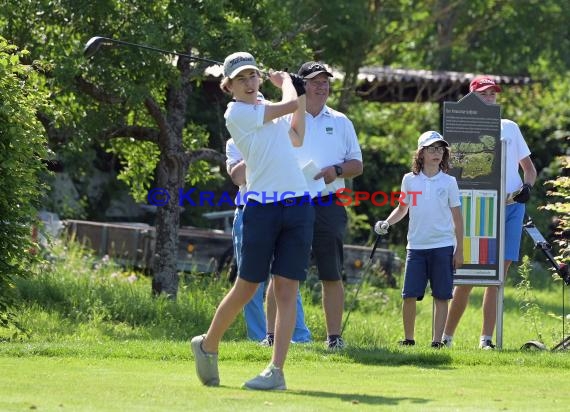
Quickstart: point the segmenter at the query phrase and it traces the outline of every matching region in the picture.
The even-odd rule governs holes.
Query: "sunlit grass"
[[[344,410],[353,408],[377,410],[383,406],[403,410],[509,409],[514,410],[563,410],[569,396],[562,386],[552,387],[549,380],[563,381],[570,366],[567,352],[533,352],[519,350],[523,343],[541,336],[549,348],[561,340],[561,282],[544,281],[550,274],[542,269],[530,271],[526,278],[532,286],[523,292],[512,285],[505,289],[503,350],[483,351],[477,348],[481,318],[482,288],[475,288],[469,306],[456,333],[454,347],[436,351],[431,348],[431,297],[418,303],[415,347],[399,347],[396,343],[402,336],[400,290],[364,286],[354,301],[355,284],[346,287],[346,308],[353,308],[344,335],[349,348],[332,354],[324,348],[325,331],[319,284],[310,279],[302,288],[307,323],[313,334],[314,343],[292,345],[285,365],[289,392],[270,394],[240,391],[241,383],[260,371],[269,362],[271,350],[246,339],[243,317],[239,317],[224,337],[219,354],[223,388],[204,388],[195,377],[193,359],[188,343],[191,337],[206,330],[216,307],[231,285],[223,276],[218,279],[202,275],[183,275],[177,301],[152,297],[150,279],[132,270],[124,270],[106,260],[97,260],[74,246],[57,245],[49,261],[39,267],[35,276],[18,281],[19,295],[18,319],[27,332],[15,336],[13,330],[0,330],[0,368],[5,371],[0,377],[0,409],[5,410],[170,410],[292,410]],[[531,316],[524,314],[525,300],[534,304]],[[537,278],[542,280],[541,287],[534,286]],[[521,399],[520,390],[530,397]],[[513,276],[511,284],[520,280]]]
[[[182,276],[178,297],[175,301],[160,297],[152,297],[149,278],[132,270],[125,270],[105,259],[96,259],[74,244],[56,243],[49,261],[37,269],[37,276],[19,280],[20,305],[18,317],[28,334],[18,336],[21,342],[95,342],[157,340],[183,342],[206,330],[217,305],[231,286],[224,276],[217,278],[204,275],[187,275]],[[379,349],[392,347],[402,337],[401,300],[399,289],[379,288],[366,284],[354,300],[356,285],[346,286],[346,312],[351,311],[344,335],[346,341],[352,348]],[[549,281],[542,289],[534,287],[526,292],[534,301],[533,324],[529,326],[529,317],[520,309],[526,305],[521,290],[511,286],[505,287],[503,341],[503,349],[516,350],[526,341],[541,338],[549,348],[561,340],[562,314],[561,283]],[[481,320],[482,288],[474,288],[468,308],[456,333],[454,343],[457,348],[468,349],[477,347]],[[320,347],[326,336],[319,282],[309,281],[302,286],[306,321],[313,334],[316,347]],[[416,336],[417,348],[428,348],[431,341],[432,302],[428,293],[425,299],[417,304]],[[239,341],[246,339],[243,319],[240,315],[224,337],[225,341]],[[549,273],[543,270],[533,275],[527,266],[527,280],[531,285],[533,276],[550,277]],[[5,340],[9,338],[11,331],[0,331]]]

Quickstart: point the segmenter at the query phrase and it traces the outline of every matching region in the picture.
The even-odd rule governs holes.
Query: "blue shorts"
[[[448,300],[452,298],[453,282],[453,260],[454,246],[429,249],[408,249],[407,252],[404,284],[402,292],[402,298],[415,298],[419,301],[423,299],[428,282],[429,281],[433,297],[439,299]]]
[[[241,259],[238,276],[247,281],[258,283],[265,281],[269,273],[290,279],[302,281],[306,279],[313,233],[314,217],[313,205],[308,201],[301,201],[299,197],[271,203],[260,203],[249,199],[243,213],[243,234],[241,252]]]
[[[525,204],[521,203],[512,203],[514,204],[507,205],[505,209],[505,242],[504,259],[515,262],[519,261],[520,244],[521,240],[523,223],[525,211]]]

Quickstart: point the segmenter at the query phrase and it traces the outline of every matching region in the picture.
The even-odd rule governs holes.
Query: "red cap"
[[[469,88],[470,92],[488,90],[486,89],[493,88],[497,93],[502,91],[499,85],[497,85],[495,81],[491,78],[487,76],[476,76],[471,82]]]

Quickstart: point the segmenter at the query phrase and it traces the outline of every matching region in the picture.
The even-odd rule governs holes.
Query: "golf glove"
[[[524,183],[518,194],[513,197],[513,201],[520,203],[526,203],[530,198],[531,185],[527,183]]]
[[[388,233],[388,230],[390,225],[387,221],[379,220],[381,221],[377,221],[374,227],[374,230],[376,234],[380,235],[384,235]]]
[[[296,74],[290,72],[290,76],[292,80],[293,85],[295,88],[298,97],[299,97],[306,93],[305,88],[305,84],[304,79]]]

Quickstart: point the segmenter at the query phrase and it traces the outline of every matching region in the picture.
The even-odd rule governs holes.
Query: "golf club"
[[[370,272],[370,267],[372,266],[373,258],[376,249],[379,243],[381,236],[382,235],[378,234],[377,235],[375,242],[373,246],[368,260],[362,269],[362,273],[361,278],[352,301],[341,329],[341,337],[349,320],[350,315],[356,304],[358,295],[360,290],[362,286],[365,282]]]
[[[86,44],[83,51],[85,57],[87,58],[91,57],[97,53],[101,46],[108,46],[116,44],[134,47],[148,50],[158,52],[165,54],[175,55],[188,58],[192,60],[205,62],[217,65],[223,65],[223,63],[219,61],[206,58],[198,57],[183,53],[172,51],[170,51],[154,47],[114,39],[100,36],[96,36],[89,39]]]
[[[562,339],[551,351],[562,350],[566,350],[570,348],[570,336],[566,336],[565,327],[566,312],[565,311],[565,286],[570,286],[570,274],[568,266],[564,263],[557,262],[553,254],[551,245],[544,237],[540,231],[536,226],[530,216],[525,215],[526,222],[523,226],[523,229],[532,240],[534,244],[534,248],[541,250],[556,272],[559,277],[563,280],[562,285]],[[534,349],[545,350],[546,346],[541,342],[533,340],[525,343],[520,349]]]

